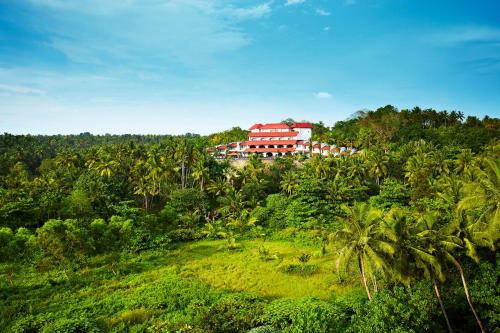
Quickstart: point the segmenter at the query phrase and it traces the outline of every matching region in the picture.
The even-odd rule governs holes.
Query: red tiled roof
[[[212,148],[207,148],[207,152],[210,152],[208,153],[213,152],[214,152],[214,149]]]
[[[288,131],[286,132],[264,132],[254,133],[250,132],[249,135],[249,137],[284,137],[297,136],[298,134],[298,132],[292,131]]]
[[[318,148],[321,146],[319,145],[321,144],[317,143],[313,145],[313,148]]]
[[[258,129],[262,127],[263,125],[259,123],[252,125],[249,129],[249,130]]]
[[[329,146],[323,146],[325,147],[321,148],[323,150],[330,150]]]
[[[230,142],[229,147],[237,147],[237,143],[231,143]]]
[[[221,150],[226,150],[227,147],[224,145],[220,145],[216,147],[216,149]]]
[[[288,124],[284,123],[272,123],[268,124],[265,124],[260,127],[262,129],[289,129],[290,127]]]
[[[294,152],[295,150],[295,148],[248,148],[250,149],[245,149],[244,153],[245,152],[247,153],[262,152]]]
[[[307,122],[297,122],[295,123],[290,127],[295,128],[311,128],[311,129],[315,127],[311,124]]]
[[[281,145],[296,144],[299,142],[296,140],[257,140],[255,141],[244,141],[240,144],[243,146],[254,145]]]

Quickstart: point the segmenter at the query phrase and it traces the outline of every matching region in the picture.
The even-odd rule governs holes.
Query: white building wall
[[[296,131],[299,133],[296,138],[298,140],[310,141],[312,134],[312,129],[308,128],[295,128],[294,131]]]

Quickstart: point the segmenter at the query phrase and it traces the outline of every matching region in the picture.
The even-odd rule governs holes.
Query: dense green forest
[[[248,133],[238,127],[208,136],[111,135],[95,136],[88,133],[77,135],[40,136],[1,134],[0,140],[0,331],[11,332],[447,332],[500,332],[500,258],[496,252],[500,230],[500,118],[464,116],[461,112],[424,109],[399,110],[387,105],[374,111],[363,111],[330,127],[320,122],[313,131],[314,140],[356,147],[360,153],[344,157],[278,158],[268,163],[252,155],[241,169],[233,167],[230,160],[216,160],[205,152],[207,147],[244,139]]]

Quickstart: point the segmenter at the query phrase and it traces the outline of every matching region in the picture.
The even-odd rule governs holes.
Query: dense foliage
[[[4,277],[0,284],[0,331],[31,332],[171,331],[176,332],[387,332],[492,331],[500,325],[499,259],[496,253],[500,222],[500,120],[486,117],[482,120],[456,112],[415,109],[399,111],[388,105],[377,110],[362,112],[330,128],[319,122],[314,132],[315,139],[359,147],[360,154],[341,157],[284,158],[266,162],[253,155],[242,168],[233,167],[230,160],[218,161],[206,153],[207,146],[244,139],[247,132],[237,128],[210,136],[94,136],[87,133],[73,136],[0,136],[0,271]],[[171,252],[181,244],[193,243],[203,239],[221,239],[226,245],[221,251],[240,251],[242,239],[285,240],[315,251],[316,258],[332,252],[337,257],[332,272],[339,284],[347,283],[349,292],[327,298],[272,298],[252,293],[218,289],[185,274],[175,266],[167,268],[158,285],[134,280],[132,273],[142,269],[144,256]],[[306,278],[318,273],[319,266],[310,263],[311,253],[300,252],[295,263],[279,266],[283,273]],[[120,297],[92,294],[107,281],[119,290],[122,280],[139,286],[131,294]],[[58,307],[45,307],[48,295],[70,295],[77,292],[81,296]],[[279,260],[279,255],[262,246],[256,254],[263,261]]]

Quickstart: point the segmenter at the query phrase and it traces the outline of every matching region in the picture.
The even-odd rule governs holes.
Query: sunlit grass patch
[[[307,267],[316,267],[310,274],[295,274],[287,273],[284,267],[292,265],[301,265],[297,258],[305,250],[289,243],[273,241],[251,240],[242,242],[242,249],[235,251],[223,250],[223,241],[204,241],[183,246],[178,250],[176,261],[181,267],[181,276],[188,278],[196,278],[214,287],[238,291],[251,291],[265,296],[276,297],[292,297],[317,296],[327,300],[335,293],[342,293],[346,291],[346,287],[336,285],[332,270],[334,263],[334,258],[331,253],[324,256],[312,256]],[[262,260],[262,251],[258,251],[263,247],[275,256],[276,260]]]

